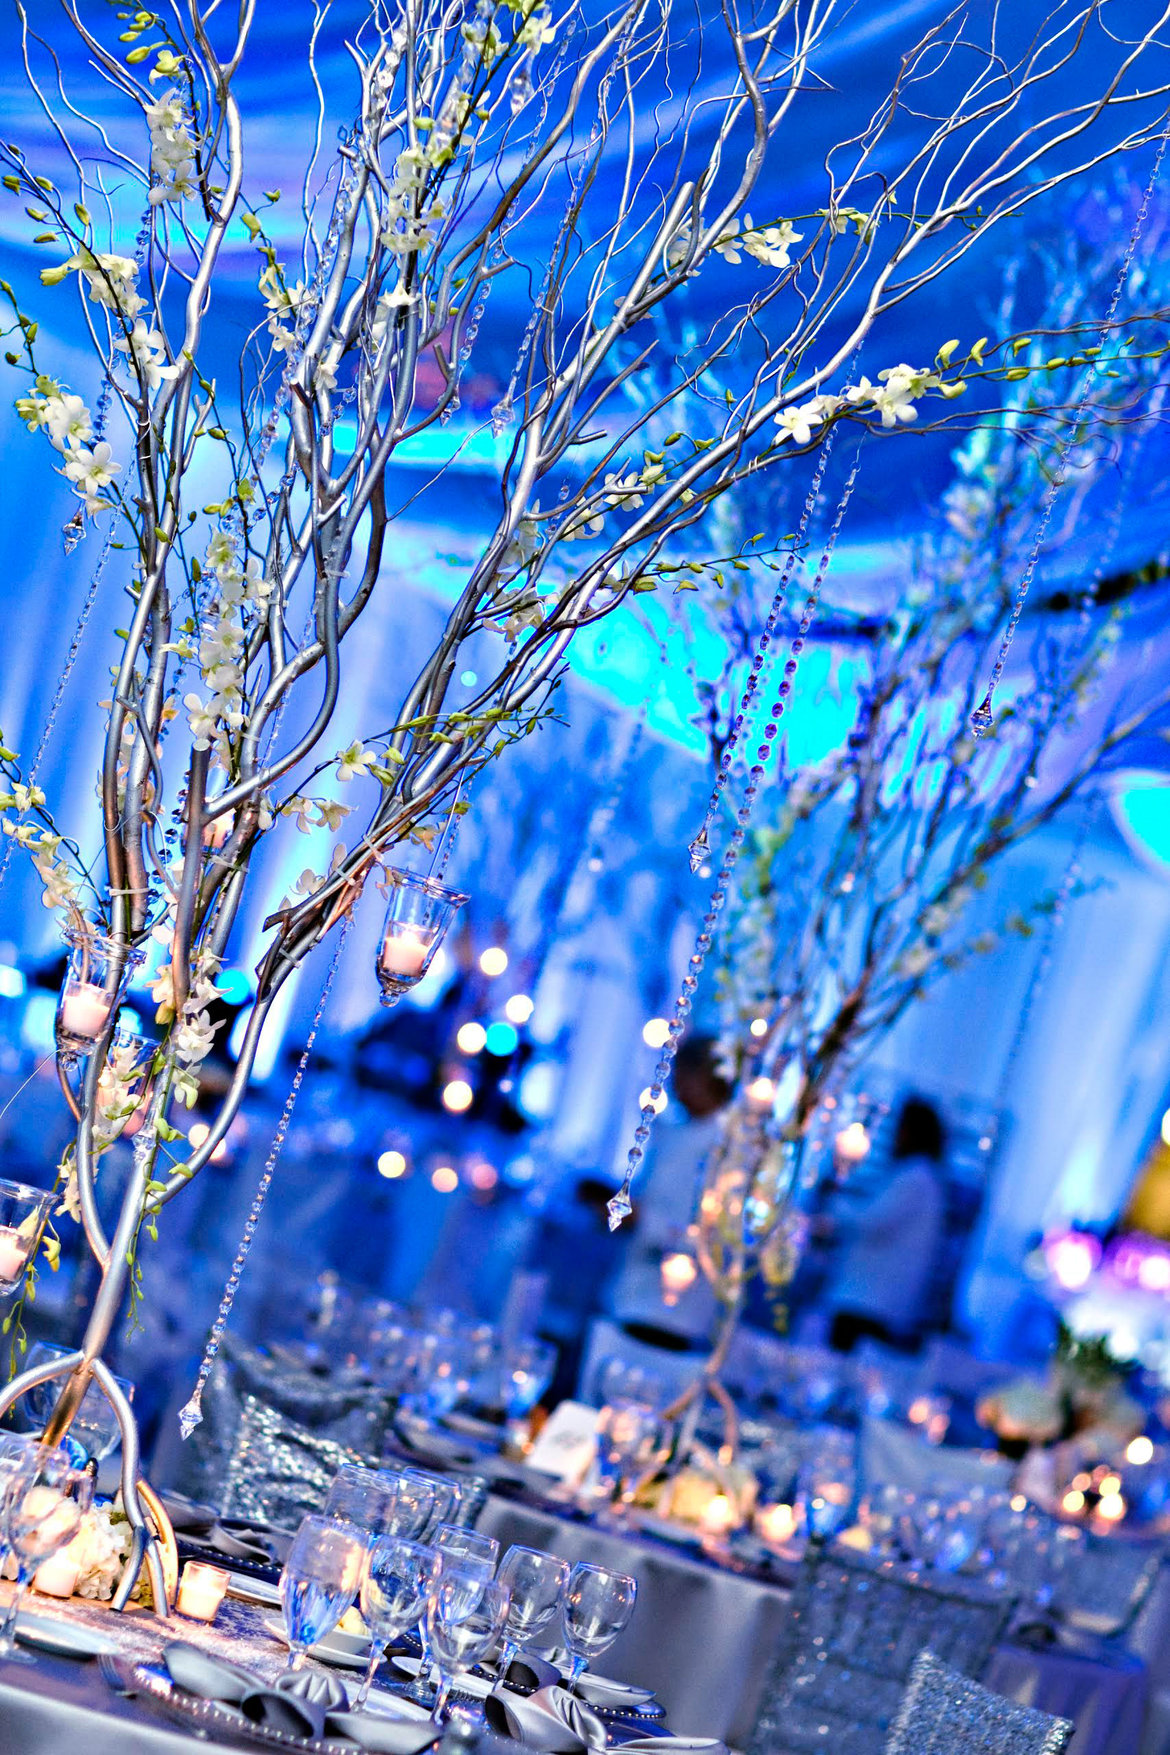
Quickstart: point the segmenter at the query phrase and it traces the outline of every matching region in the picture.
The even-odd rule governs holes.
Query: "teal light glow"
[[[1119,776],[1112,797],[1112,806],[1116,822],[1127,842],[1136,853],[1163,873],[1170,875],[1170,781],[1166,775],[1153,771],[1133,771]]]

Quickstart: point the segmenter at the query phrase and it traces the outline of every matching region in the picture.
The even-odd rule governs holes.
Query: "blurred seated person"
[[[661,1274],[663,1257],[686,1247],[686,1230],[695,1214],[708,1157],[721,1138],[721,1115],[732,1094],[716,1063],[714,1038],[700,1035],[684,1038],[675,1057],[671,1105],[657,1122],[645,1164],[633,1187],[635,1229],[627,1263],[616,1283],[610,1303],[612,1314],[633,1338],[679,1351],[704,1342],[716,1310],[713,1295],[701,1275],[669,1305],[664,1301]]]
[[[904,1102],[898,1120],[888,1173],[884,1182],[860,1198],[847,1190],[827,1223],[841,1250],[827,1298],[832,1314],[830,1344],[846,1354],[866,1337],[903,1350],[913,1350],[918,1343],[945,1220],[945,1199],[940,1174],[945,1148],[945,1131],[937,1111],[926,1101],[913,1096]]]

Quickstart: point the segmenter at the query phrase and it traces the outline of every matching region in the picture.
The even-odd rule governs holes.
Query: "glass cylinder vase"
[[[69,928],[66,933],[68,959],[56,1012],[56,1040],[59,1051],[71,1059],[89,1054],[103,1036],[122,999],[133,968],[141,961],[141,952],[117,942],[96,929]]]

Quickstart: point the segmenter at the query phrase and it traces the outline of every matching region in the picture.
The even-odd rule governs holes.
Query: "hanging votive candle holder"
[[[56,1040],[59,1051],[69,1060],[89,1054],[106,1030],[111,1016],[119,1005],[132,969],[141,959],[140,953],[123,946],[96,930],[71,929],[67,932],[68,962],[59,998],[56,1019]],[[123,960],[119,970],[117,959],[119,952]]]
[[[53,1203],[53,1194],[15,1182],[0,1181],[0,1296],[7,1296],[14,1292],[23,1281],[27,1264],[36,1251]]]
[[[384,1004],[393,1005],[423,978],[457,910],[470,898],[447,888],[435,880],[392,868],[388,872],[388,909],[376,959],[376,969]]]

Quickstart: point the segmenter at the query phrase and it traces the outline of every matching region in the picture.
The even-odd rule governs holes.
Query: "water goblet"
[[[121,1440],[121,1428],[113,1408],[98,1384],[91,1382],[72,1421],[64,1442],[66,1449],[76,1449],[75,1461],[79,1467],[89,1460],[101,1462],[114,1452]],[[50,1381],[34,1386],[28,1393],[28,1408],[38,1432],[46,1426],[60,1388],[60,1382]],[[25,1362],[28,1369],[68,1356],[71,1350],[45,1341],[37,1341],[30,1348]],[[136,1386],[128,1380],[115,1377],[114,1381],[129,1402],[133,1400]]]
[[[324,1506],[324,1516],[354,1525],[369,1536],[399,1533],[394,1525],[400,1492],[400,1477],[354,1464],[345,1464],[338,1472],[331,1484]]]
[[[563,1599],[562,1616],[565,1643],[572,1657],[567,1685],[574,1692],[580,1677],[589,1663],[609,1647],[628,1623],[633,1613],[637,1592],[635,1578],[581,1561],[571,1571]]]
[[[6,1552],[15,1562],[17,1584],[0,1628],[0,1657],[8,1661],[32,1661],[14,1650],[17,1614],[29,1583],[39,1566],[68,1545],[80,1528],[82,1517],[92,1503],[93,1481],[90,1471],[76,1468],[63,1449],[31,1443],[15,1456],[14,1465],[4,1471],[3,1499],[0,1503],[0,1532]]]
[[[297,1670],[304,1664],[308,1649],[332,1631],[357,1598],[367,1546],[361,1529],[338,1520],[314,1514],[305,1517],[299,1526],[280,1578],[280,1593],[290,1650],[289,1669]]]
[[[424,1470],[408,1470],[401,1478],[416,1484],[417,1493],[428,1495],[427,1502],[428,1508],[425,1522],[413,1535],[413,1539],[430,1542],[439,1527],[453,1522],[458,1512],[462,1496],[459,1483],[450,1477]],[[393,1533],[408,1533],[404,1530]]]
[[[361,1614],[371,1634],[371,1652],[368,1667],[354,1705],[356,1711],[364,1707],[376,1670],[387,1645],[416,1623],[425,1609],[427,1598],[437,1583],[442,1561],[432,1548],[393,1536],[379,1535],[371,1543],[360,1589]]]
[[[462,1526],[444,1523],[436,1531],[433,1544],[445,1562],[482,1577],[485,1583],[490,1581],[495,1571],[500,1546],[496,1539]]]
[[[596,1475],[616,1505],[623,1504],[636,1487],[638,1479],[652,1462],[660,1444],[662,1427],[657,1409],[648,1402],[620,1400],[603,1408],[598,1419],[595,1460]]]
[[[485,1582],[454,1567],[443,1570],[427,1602],[426,1621],[430,1645],[439,1669],[439,1688],[431,1716],[442,1723],[456,1674],[486,1657],[498,1640],[507,1615],[509,1599],[507,1588],[496,1581]]]
[[[509,1590],[510,1604],[499,1654],[498,1673],[502,1681],[518,1650],[546,1627],[553,1619],[561,1605],[569,1577],[568,1563],[547,1552],[515,1544],[509,1548],[499,1566],[497,1578]]]

